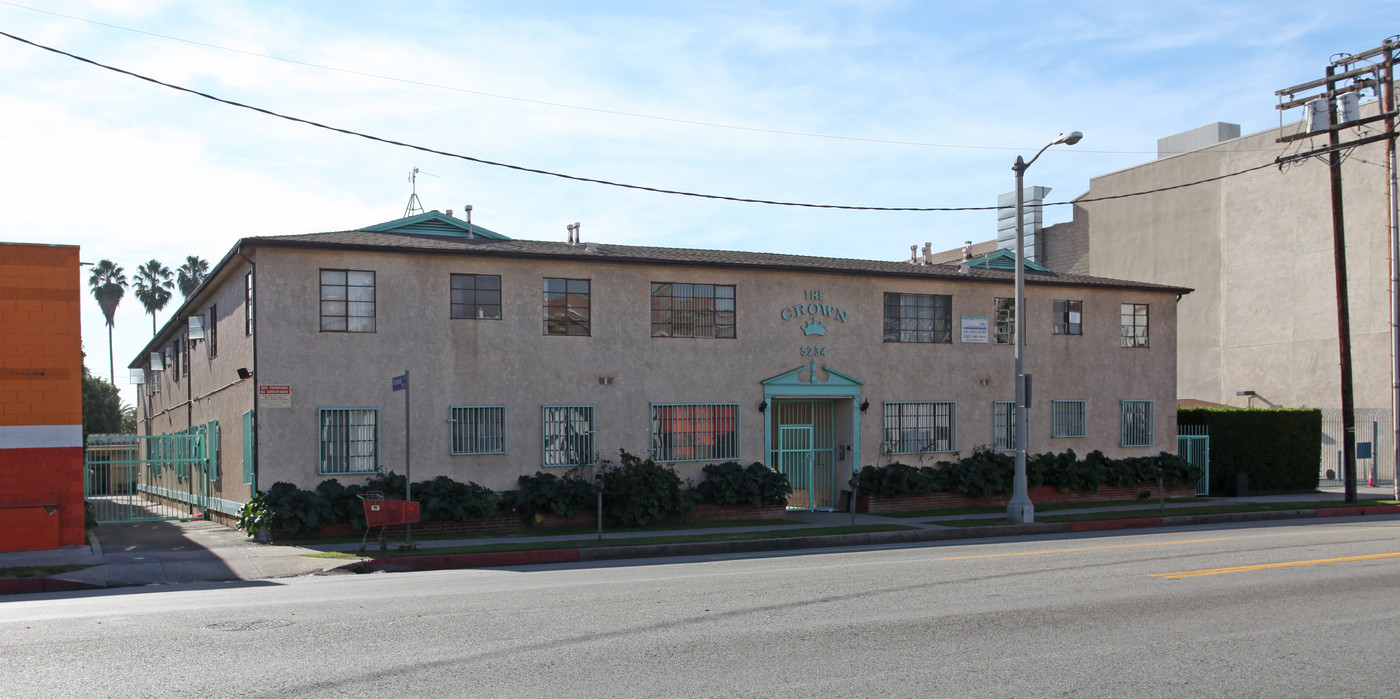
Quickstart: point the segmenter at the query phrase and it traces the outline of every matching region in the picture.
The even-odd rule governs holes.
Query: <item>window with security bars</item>
[[[322,269],[320,273],[320,328],[322,332],[376,332],[375,271]]]
[[[485,454],[506,454],[506,410],[504,406],[462,406],[450,408],[449,423],[451,427],[451,454],[456,455]]]
[[[253,327],[254,311],[253,304],[254,300],[253,285],[253,272],[248,272],[245,276],[245,302],[244,306],[245,314],[245,335],[253,335]]]
[[[1121,439],[1120,446],[1129,447],[1149,447],[1154,445],[1153,424],[1153,402],[1146,400],[1122,400],[1121,405]]]
[[[956,450],[956,404],[952,402],[886,402],[884,406],[884,420],[883,425],[885,444],[890,454],[917,454],[935,452],[950,452]]]
[[[1082,400],[1052,400],[1052,436],[1058,438],[1073,438],[1086,436],[1086,402]]]
[[[591,465],[595,461],[594,440],[594,410],[592,406],[544,406],[542,415],[543,439],[543,466],[572,466]]]
[[[1052,305],[1053,327],[1053,334],[1082,335],[1082,301],[1076,300],[1054,300]]]
[[[1014,298],[994,298],[994,344],[1015,344],[1015,327],[1016,315]]]
[[[1011,451],[1015,449],[1016,438],[1015,423],[1015,401],[999,401],[994,403],[994,449],[998,451]]]
[[[896,293],[886,292],[884,296],[884,342],[923,343],[952,343],[951,295]]]
[[[454,319],[501,319],[501,279],[499,275],[459,274],[450,274],[450,317]]]
[[[1139,347],[1145,348],[1149,346],[1148,321],[1148,312],[1149,306],[1145,304],[1126,304],[1121,304],[1121,346],[1134,348]]]
[[[378,448],[379,444],[378,409],[320,409],[319,414],[320,443],[319,474],[339,474],[372,473],[378,470]]]
[[[728,339],[736,337],[736,309],[735,286],[693,283],[653,282],[651,294],[651,337]]]
[[[544,278],[543,283],[544,335],[565,336],[589,336],[591,332],[590,280],[584,279]]]
[[[651,436],[653,457],[655,461],[735,460],[739,458],[738,404],[652,404],[651,409]]]

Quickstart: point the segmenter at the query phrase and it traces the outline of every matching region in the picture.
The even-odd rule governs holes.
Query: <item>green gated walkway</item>
[[[207,448],[206,427],[200,426],[187,433],[153,436],[127,435],[89,435],[85,450],[85,497],[94,509],[98,523],[136,522],[197,518],[205,515],[209,497],[211,467]]]
[[[1208,428],[1204,425],[1178,425],[1177,454],[1188,462],[1201,468],[1204,473],[1197,485],[1197,495],[1208,495],[1210,478],[1209,443]]]

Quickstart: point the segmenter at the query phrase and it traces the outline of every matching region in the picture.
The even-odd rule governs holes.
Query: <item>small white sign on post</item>
[[[258,389],[259,395],[259,408],[292,408],[292,390],[290,385],[260,385]]]
[[[961,343],[989,343],[989,316],[961,316]]]

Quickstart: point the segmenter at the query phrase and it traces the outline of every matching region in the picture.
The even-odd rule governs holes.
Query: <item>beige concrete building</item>
[[[445,475],[500,490],[512,488],[519,476],[617,458],[619,449],[674,464],[683,476],[698,478],[703,464],[760,461],[787,473],[797,487],[792,506],[833,507],[854,468],[894,461],[928,464],[982,447],[1011,449],[1011,269],[584,243],[513,240],[437,211],[356,231],[243,239],[131,365],[148,379],[140,405],[142,431],[157,435],[215,422],[222,470],[208,487],[210,511],[231,513],[255,490],[283,480],[308,488],[331,476],[347,483],[379,471],[404,472],[407,433],[414,481]],[[1028,371],[1035,376],[1028,435],[1030,451],[1097,450],[1116,456],[1175,451],[1177,304],[1189,288],[1033,270],[1027,274]],[[409,391],[394,391],[393,378],[406,374]]]

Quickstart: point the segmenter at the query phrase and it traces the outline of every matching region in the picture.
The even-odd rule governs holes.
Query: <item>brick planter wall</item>
[[[897,498],[873,498],[869,496],[860,496],[857,501],[857,512],[877,515],[927,510],[1006,506],[1010,498],[1009,494],[986,498],[958,493],[939,492],[929,494]],[[1138,500],[1141,493],[1147,492],[1151,495],[1143,501],[1149,503],[1158,499],[1158,489],[1156,483],[1131,486],[1102,486],[1096,491],[1063,491],[1051,486],[1029,488],[1028,494],[1032,502],[1041,504],[1075,502],[1099,502],[1121,500]],[[1195,497],[1195,485],[1168,485],[1165,490],[1166,498]]]
[[[433,521],[414,524],[415,535],[461,535],[465,538],[490,537],[553,529],[596,528],[597,520],[595,510],[584,510],[568,517],[548,516],[539,524],[531,526],[514,513],[499,513],[491,517],[463,522]],[[783,519],[787,513],[782,505],[760,509],[749,505],[723,506],[700,503],[690,517],[665,520],[664,524],[683,524],[687,522],[765,520]],[[347,524],[324,525],[316,534],[299,534],[292,538],[311,536],[334,537],[361,536],[364,530],[354,530]],[[385,540],[404,539],[405,526],[388,527],[384,534]],[[371,533],[371,538],[378,538],[379,532],[376,527]]]

